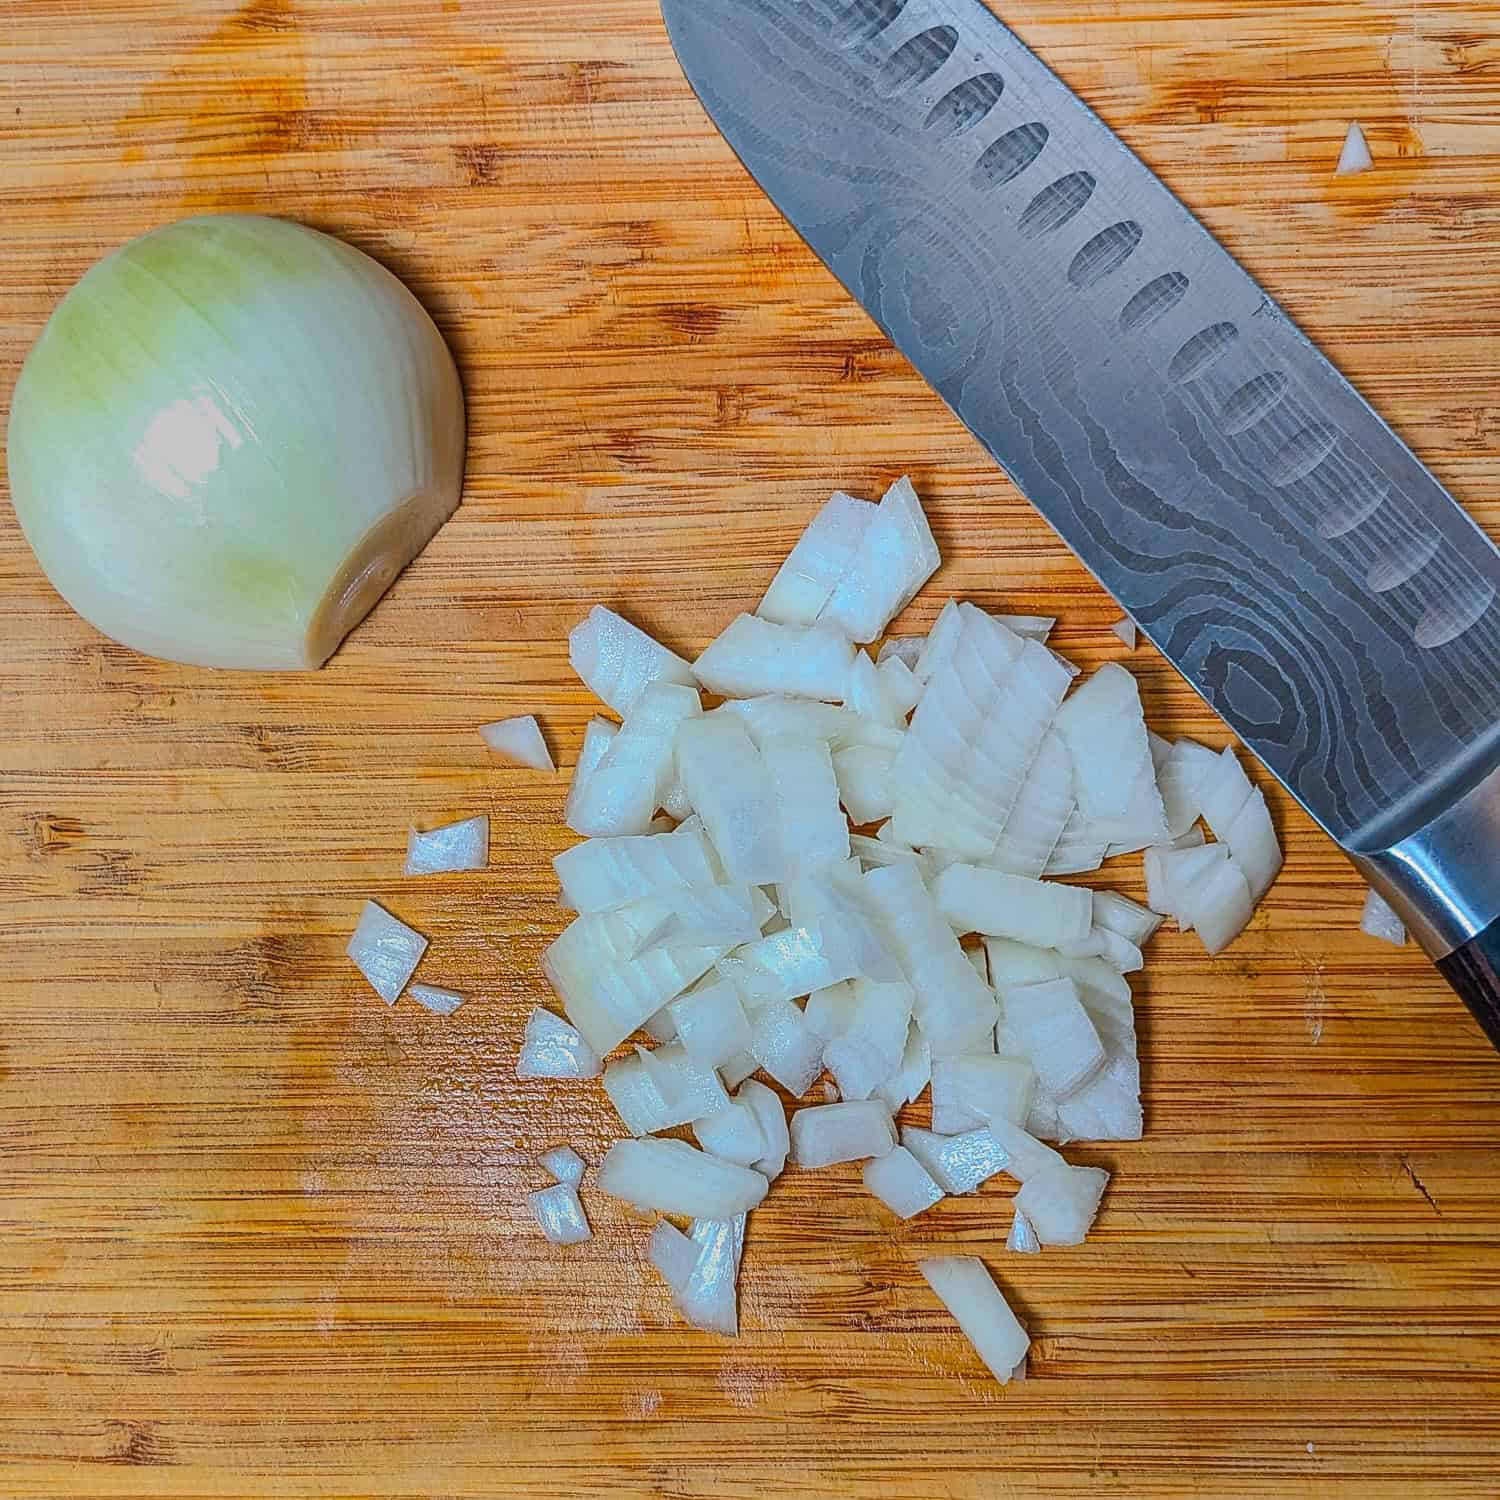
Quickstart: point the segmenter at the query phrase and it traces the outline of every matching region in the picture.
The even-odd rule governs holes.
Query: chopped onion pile
[[[624,722],[590,721],[566,806],[566,823],[586,839],[554,860],[563,904],[577,914],[543,958],[567,1020],[538,1009],[528,1023],[519,1076],[584,1078],[599,1074],[624,1129],[599,1171],[599,1188],[643,1212],[692,1218],[691,1233],[659,1221],[648,1254],[692,1325],[732,1335],[745,1222],[791,1157],[804,1170],[858,1162],[865,1186],[896,1218],[910,1219],[1005,1174],[1019,1184],[1008,1246],[1019,1253],[1081,1243],[1097,1215],[1109,1174],[1069,1163],[1046,1142],[1138,1140],[1143,1121],[1130,975],[1167,915],[1217,952],[1241,930],[1281,864],[1267,805],[1232,754],[1149,734],[1134,677],[1114,663],[1085,678],[1044,644],[1052,620],[998,616],[949,600],[926,638],[898,637],[866,653],[938,565],[937,551],[911,485],[902,480],[877,506],[835,494],[793,549],[754,615],[741,615],[691,664],[599,607],[570,637],[574,667]],[[1022,1368],[1028,1340],[980,1262],[960,1257],[922,1262],[923,1273],[1002,1382]],[[1052,879],[1143,849],[1149,903]],[[931,1088],[931,1125],[896,1117]]]

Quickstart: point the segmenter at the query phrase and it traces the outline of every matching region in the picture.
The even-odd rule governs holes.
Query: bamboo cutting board
[[[590,1190],[595,1240],[565,1253],[542,1243],[524,1208],[539,1148],[568,1139],[596,1166],[612,1130],[598,1085],[552,1090],[512,1079],[522,1017],[543,998],[537,955],[563,923],[550,879],[565,783],[487,762],[473,726],[536,710],[568,767],[593,704],[566,672],[565,631],[593,600],[614,604],[689,653],[754,600],[811,510],[837,484],[870,496],[908,469],[927,498],[947,562],[908,620],[922,630],[950,592],[1019,612],[1061,612],[1060,645],[1089,664],[1119,655],[1111,605],[763,200],[688,93],[651,0],[249,0],[8,0],[0,40],[0,393],[58,297],[97,255],[189,211],[273,211],[345,235],[405,276],[452,339],[471,399],[470,469],[464,507],[323,673],[285,679],[216,674],[146,661],[101,639],[60,605],[0,505],[0,1488],[5,1497],[598,1497],[1493,1496],[1500,1491],[1500,1063],[1422,960],[1359,937],[1359,884],[1306,820],[1276,796],[1289,867],[1249,933],[1218,963],[1165,933],[1137,990],[1147,1078],[1148,1140],[1074,1154],[1117,1171],[1097,1232],[1082,1249],[1007,1257],[1004,1186],[899,1227],[860,1190],[856,1167],[785,1176],[751,1224],[737,1343],[681,1329],[642,1259],[645,1227]],[[1483,0],[1009,0],[1006,16],[1134,143],[1361,384],[1485,524],[1500,528],[1495,240],[1500,159],[1500,14]],[[913,1269],[929,1245],[983,1254],[1015,1297],[1035,1339],[1028,1383],[994,1386]],[[362,899],[373,895],[433,937],[423,976],[476,996],[452,1020],[378,1003],[341,955]],[[484,811],[494,819],[494,866],[481,877],[399,879],[406,827]],[[1225,740],[1170,670],[1147,649],[1133,656],[1156,727]],[[1360,118],[1378,170],[1335,182],[1342,132]],[[1123,860],[1107,881],[1139,893],[1138,862]]]

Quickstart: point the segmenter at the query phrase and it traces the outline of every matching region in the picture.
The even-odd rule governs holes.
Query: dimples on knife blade
[[[979,0],[662,0],[668,27],[686,74],[726,138],[780,209],[1119,602],[1335,838],[1351,849],[1384,849],[1493,767],[1500,755],[1500,555],[1409,450],[1159,180]]]

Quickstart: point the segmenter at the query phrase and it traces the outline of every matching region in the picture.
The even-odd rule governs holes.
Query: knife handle
[[[1402,917],[1410,931],[1478,1021],[1493,1044],[1500,1050],[1500,768],[1481,775],[1462,795],[1443,804],[1415,829],[1403,828],[1401,838],[1371,850],[1349,851],[1356,867]]]
[[[1439,971],[1465,1003],[1496,1048],[1500,1050],[1500,919],[1437,963]]]

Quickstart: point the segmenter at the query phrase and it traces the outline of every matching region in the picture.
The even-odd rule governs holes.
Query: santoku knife
[[[1406,446],[1152,172],[980,0],[661,0],[671,39],[693,88],[741,160],[800,233],[1135,621],[1385,895],[1500,1047],[1500,554]]]

